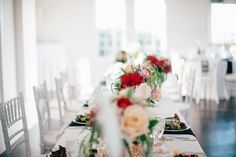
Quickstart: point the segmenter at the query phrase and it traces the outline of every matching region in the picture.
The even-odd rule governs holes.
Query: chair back
[[[63,117],[62,105],[64,105],[64,111],[65,113],[67,109],[67,105],[66,102],[64,98],[63,90],[63,86],[62,79],[55,78],[56,92],[57,99],[59,111],[60,117],[60,122],[62,126],[64,124]]]
[[[63,91],[64,87],[64,82],[63,78],[58,79],[60,78],[55,78],[56,91],[58,103],[59,104],[61,105],[63,102],[64,108],[65,112],[66,111],[68,110],[67,106],[67,102],[66,102],[64,94],[64,89]]]
[[[29,136],[28,132],[26,119],[24,102],[23,95],[21,92],[19,96],[8,101],[0,104],[0,116],[2,127],[6,149],[7,157],[11,157],[12,151],[13,151],[15,147],[24,142],[25,142],[26,156],[30,156],[31,152],[30,151]],[[22,123],[22,127],[23,128],[19,127],[19,124],[20,120]],[[16,139],[22,134],[23,132],[23,138]],[[13,131],[13,129],[10,128],[14,128],[14,133],[10,133],[9,130]]]
[[[217,79],[217,88],[219,99],[227,99],[229,98],[226,88],[225,82],[225,78],[227,70],[227,62],[225,61],[220,61],[218,64]]]
[[[190,106],[192,105],[193,97],[195,82],[196,71],[196,67],[192,64],[194,64],[192,61],[189,65],[188,79],[187,82],[188,80],[187,85],[187,91],[188,95],[187,96],[187,100]]]
[[[51,116],[49,104],[49,101],[47,88],[46,81],[43,81],[45,82],[37,87],[35,85],[33,88],[34,96],[36,107],[38,119],[39,128],[40,138],[40,146],[43,147],[45,143],[44,144],[45,138],[44,140],[44,135],[45,127],[44,129],[46,123],[48,124],[48,128],[50,131],[51,123]]]

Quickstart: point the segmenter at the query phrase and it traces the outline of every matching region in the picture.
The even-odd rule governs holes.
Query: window
[[[126,32],[125,34],[126,26],[126,11],[125,0],[118,0],[114,1],[108,0],[96,0],[96,25],[98,32],[98,43],[99,55],[102,56],[109,56],[115,53],[120,50],[125,46],[126,42]]]
[[[236,4],[232,4],[216,3],[212,3],[211,8],[211,39],[213,44],[218,44],[235,45],[236,43],[236,22],[234,18],[236,17]]]
[[[143,51],[146,53],[155,53],[166,50],[166,8],[164,0],[136,0],[135,3],[135,24],[136,34],[137,40],[140,45],[141,51]]]

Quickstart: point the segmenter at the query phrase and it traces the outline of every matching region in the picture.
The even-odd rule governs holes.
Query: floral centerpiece
[[[154,129],[158,122],[157,119],[154,119],[148,115],[150,115],[146,109],[148,106],[147,100],[135,96],[135,91],[133,87],[129,87],[120,91],[119,94],[120,95],[112,96],[109,100],[108,106],[102,106],[107,103],[105,101],[101,101],[98,103],[104,103],[97,106],[96,112],[91,112],[91,118],[90,122],[91,126],[91,132],[87,138],[85,138],[80,147],[80,152],[81,156],[89,157],[92,153],[97,155],[95,156],[114,156],[115,153],[117,156],[128,157],[148,157],[152,156],[152,151],[153,143],[152,134]],[[121,152],[118,156],[117,152],[112,154],[110,149],[116,149],[115,147],[111,147],[113,142],[118,138],[121,144]],[[113,125],[116,123],[116,120],[112,120],[115,116],[117,120],[117,125]],[[101,99],[105,98],[100,96]],[[113,144],[114,145],[118,146],[117,144]],[[105,140],[107,139],[111,142]],[[114,134],[116,138],[114,138]]]
[[[150,116],[150,111],[148,107],[153,105],[160,97],[160,91],[161,85],[165,79],[167,74],[171,72],[171,65],[168,59],[162,58],[158,58],[154,56],[147,56],[142,65],[128,65],[122,69],[122,74],[117,79],[112,89],[116,93],[111,97],[113,98],[106,101],[107,96],[99,95],[102,93],[98,91],[96,99],[100,105],[96,111],[91,113],[91,119],[90,123],[92,126],[90,137],[82,144],[81,152],[87,157],[92,153],[94,148],[98,146],[102,139],[110,139],[110,143],[109,142],[105,144],[103,151],[114,152],[111,156],[116,157],[124,156],[137,157],[148,157],[152,156],[153,141],[152,136],[154,128],[158,124],[158,120]],[[115,141],[122,141],[122,145],[124,149],[123,154],[117,155],[119,151],[111,151],[111,149],[116,149],[119,142],[112,144],[111,143]],[[107,135],[103,136],[104,131]]]
[[[118,93],[119,91],[128,87],[134,87],[135,89],[135,95],[137,95],[142,98],[146,99],[150,104],[153,104],[160,99],[160,89],[161,85],[165,79],[167,74],[171,72],[171,64],[168,59],[162,58],[158,59],[157,57],[153,56],[147,56],[142,65],[129,65],[121,69],[123,74],[117,79],[113,87],[114,91]]]
[[[148,102],[144,99],[135,96],[135,91],[133,87],[129,87],[120,91],[118,95],[113,99],[115,105],[118,111],[118,116],[120,120],[120,123],[121,129],[123,136],[123,144],[125,147],[130,157],[136,157],[138,156],[147,157],[151,156],[152,151],[153,141],[150,135],[152,134],[154,128],[158,122],[156,119],[152,119],[152,118],[147,115],[149,115],[147,109],[146,111],[146,107],[148,107]]]

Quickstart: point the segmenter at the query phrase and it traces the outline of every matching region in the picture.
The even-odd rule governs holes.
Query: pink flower
[[[147,78],[150,77],[150,71],[149,70],[144,68],[145,69],[142,69],[139,73],[143,78]]]
[[[160,89],[158,87],[154,89],[152,89],[151,94],[151,99],[156,101],[160,99]]]

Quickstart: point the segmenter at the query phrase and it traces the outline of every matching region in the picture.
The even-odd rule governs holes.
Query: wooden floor
[[[193,119],[192,124],[192,128],[196,136],[204,150],[209,157],[236,157],[236,98],[232,98],[228,101],[222,101],[217,105],[213,102],[202,102],[198,105],[193,105],[192,112],[192,117]]]
[[[199,104],[194,104],[192,107],[192,128],[196,136],[208,157],[236,157],[236,98],[232,98],[228,101],[221,101],[218,106],[214,102],[208,101],[203,101]],[[38,155],[39,150],[38,127],[36,126],[30,130],[31,147],[32,151],[32,156],[35,157],[40,156]],[[23,157],[25,156],[23,152],[24,150],[24,146],[20,146],[13,155],[16,157]],[[2,154],[0,157],[6,157]]]

